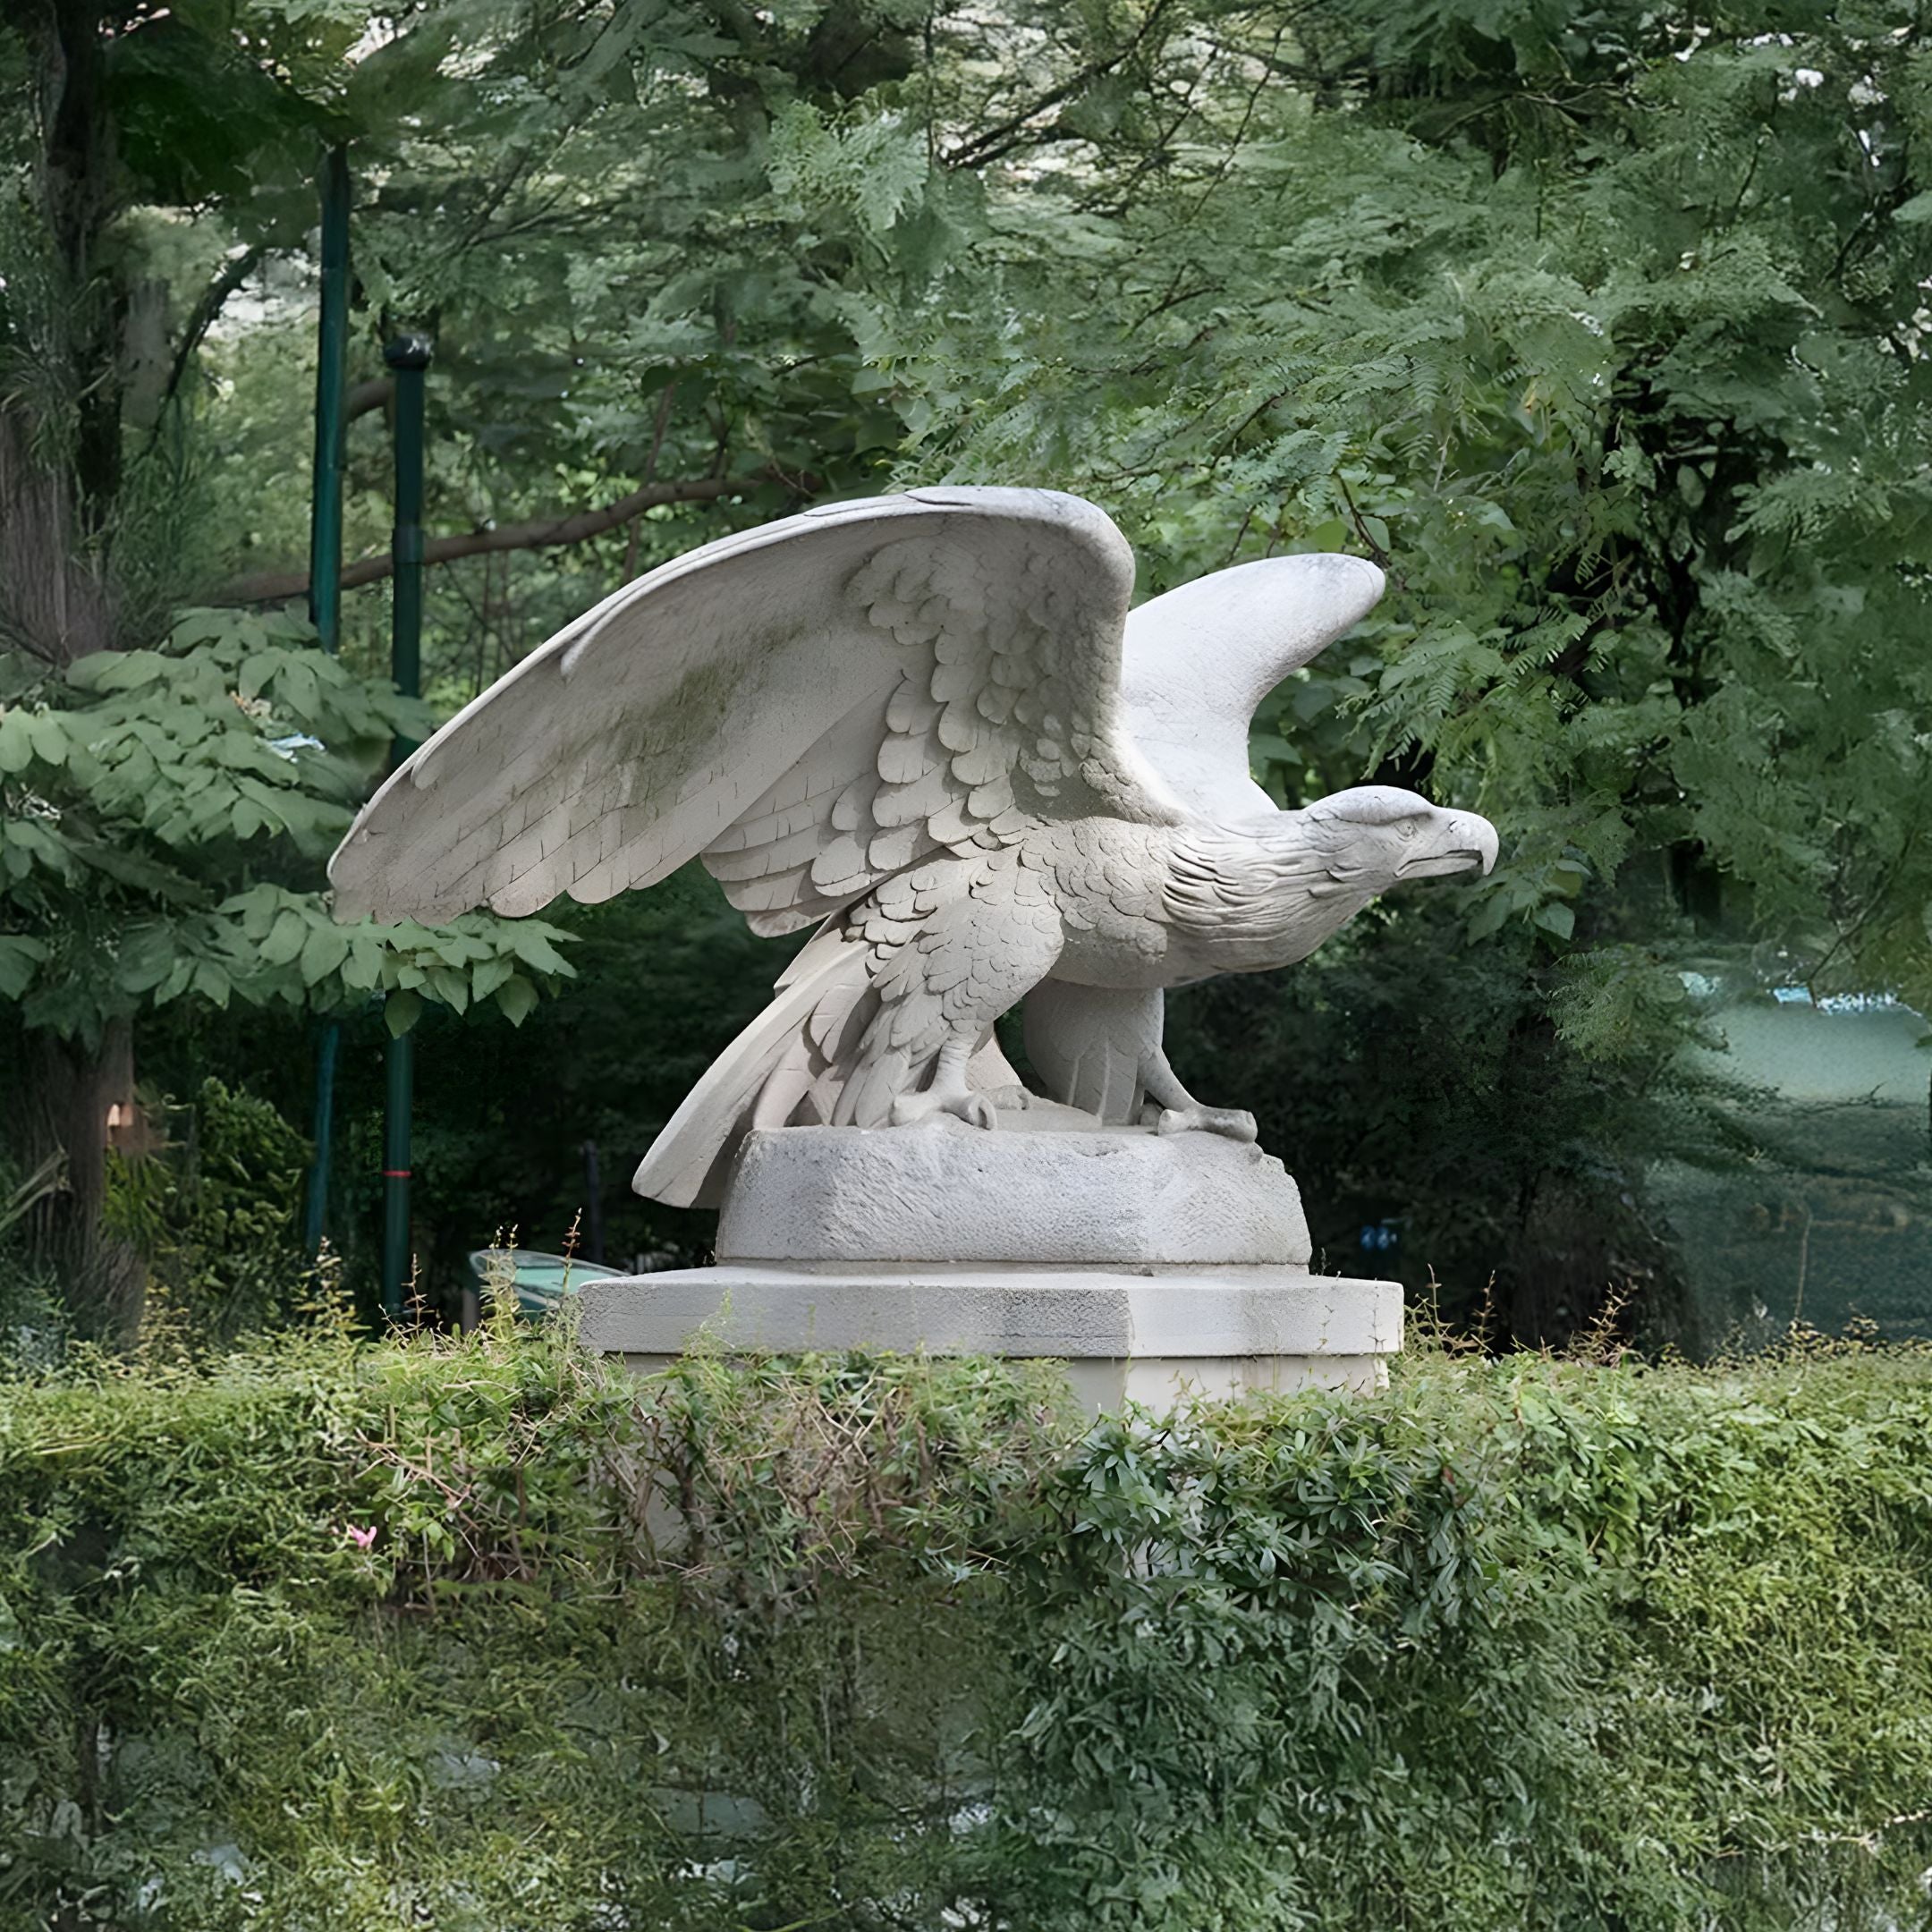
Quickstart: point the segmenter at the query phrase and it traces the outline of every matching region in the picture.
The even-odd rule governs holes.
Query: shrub
[[[1375,1399],[1314,1395],[1085,1424],[1048,1368],[842,1356],[733,1364],[700,1357],[640,1387],[588,1360],[558,1334],[359,1344],[337,1328],[193,1368],[82,1362],[0,1390],[0,1923],[123,1928],[1858,1928],[1924,1923],[1932,1764],[1932,1375],[1922,1357],[1840,1347],[1724,1372],[1416,1356]]]
[[[46,1367],[60,1360],[68,1343],[66,1309],[51,1268],[36,1258],[25,1236],[25,1224],[33,1208],[65,1185],[65,1157],[56,1154],[25,1174],[0,1161],[0,1373],[9,1365]]]
[[[163,1325],[186,1345],[230,1343],[239,1334],[276,1326],[293,1314],[305,1300],[308,1271],[296,1222],[310,1149],[267,1102],[211,1077],[203,1080],[191,1106],[163,1102],[158,1110],[185,1130],[154,1154],[133,1159],[108,1154],[104,1223],[140,1257],[148,1270],[147,1301],[149,1332]]]

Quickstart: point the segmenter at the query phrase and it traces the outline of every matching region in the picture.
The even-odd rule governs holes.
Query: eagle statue
[[[1249,724],[1267,694],[1370,611],[1385,585],[1374,564],[1338,554],[1278,556],[1216,572],[1131,609],[1131,548],[1104,512],[1074,496],[1030,488],[937,487],[826,506],[707,545],[622,589],[524,659],[415,751],[366,807],[331,861],[336,917],[441,919],[478,905],[528,915],[564,893],[588,902],[651,884],[698,856],[759,935],[818,928],[777,980],[775,998],[716,1060],[649,1148],[633,1185],[664,1202],[716,1204],[732,1153],[750,1127],[900,1126],[948,1114],[975,1125],[1136,1125],[1254,1138],[1252,1115],[1197,1102],[1161,1050],[1163,988],[1301,961],[1378,894],[1402,880],[1491,867],[1498,843],[1488,821],[1385,785],[1353,788],[1283,811],[1250,776]],[[1045,1095],[1030,1094],[999,1050],[994,1022],[1023,999],[1026,1049]]]

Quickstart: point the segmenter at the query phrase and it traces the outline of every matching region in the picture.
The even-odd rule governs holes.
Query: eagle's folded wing
[[[756,929],[777,933],[811,923],[937,849],[1003,840],[1031,820],[1098,814],[1172,823],[1184,813],[1125,737],[1119,691],[1121,642],[1133,572],[1129,547],[1103,513],[1080,499],[1046,491],[946,488],[828,507],[708,546],[623,589],[538,650],[437,733],[375,795],[331,861],[338,918],[373,912],[436,919],[483,902],[508,914],[530,913],[563,893],[590,902],[653,882],[699,853]]]

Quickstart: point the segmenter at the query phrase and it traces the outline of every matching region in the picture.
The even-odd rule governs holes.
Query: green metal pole
[[[309,611],[324,648],[333,654],[339,648],[343,536],[343,419],[349,289],[349,234],[351,188],[346,150],[339,146],[327,150],[321,180],[320,287],[312,500]]]
[[[394,373],[394,523],[393,538],[392,675],[400,693],[411,697],[420,696],[420,626],[422,607],[424,420],[425,375],[432,352],[428,337],[410,334],[385,345],[385,360]],[[410,1273],[411,1136],[413,1078],[413,1037],[391,1038],[387,1046],[384,1147],[385,1213],[382,1278],[384,1311],[394,1321],[402,1314],[403,1290]],[[397,738],[392,747],[393,762],[399,764],[416,748],[412,741]]]
[[[411,1269],[410,1208],[414,1048],[413,1033],[390,1038],[386,1044],[384,1148],[384,1227],[382,1268],[382,1292],[385,1314],[391,1322],[400,1319]]]
[[[309,613],[324,649],[333,654],[339,648],[343,515],[343,418],[349,290],[349,236],[351,187],[346,149],[336,145],[325,157],[320,183],[320,300],[318,326],[309,564]],[[303,1237],[306,1252],[315,1254],[321,1246],[326,1213],[333,1147],[335,1079],[341,1034],[340,1021],[325,1020],[318,1037],[312,1135],[314,1150],[304,1204]]]

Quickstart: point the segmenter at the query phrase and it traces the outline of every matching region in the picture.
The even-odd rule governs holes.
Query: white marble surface
[[[1248,775],[1248,725],[1267,694],[1368,614],[1384,589],[1380,569],[1360,557],[1275,556],[1210,575],[1131,609],[1136,562],[1123,536],[1098,506],[1055,491],[943,487],[826,506],[706,547],[628,585],[530,656],[427,742],[369,802],[330,864],[338,913],[443,918],[479,903],[526,914],[564,893],[589,902],[645,886],[699,857],[758,933],[820,929],[784,972],[771,1005],[724,1051],[651,1146],[633,1184],[665,1202],[716,1204],[736,1144],[754,1126],[913,1126],[939,1114],[988,1127],[1000,1102],[971,1072],[998,1017],[1027,999],[1029,1051],[1051,1097],[1111,1124],[1136,1123],[1150,1105],[1165,1128],[1252,1140],[1255,1122],[1233,1095],[1197,1100],[1161,1049],[1164,987],[1301,961],[1378,894],[1400,882],[1489,866],[1497,839],[1484,819],[1389,787],[1360,787],[1280,811]]]
[[[1485,819],[1387,786],[1360,786],[1281,811],[1249,775],[1248,728],[1267,694],[1368,614],[1385,588],[1379,568],[1353,556],[1281,555],[1213,574],[1132,609],[1133,553],[1099,507],[1054,491],[946,487],[830,505],[708,546],[623,588],[525,659],[419,750],[362,812],[330,865],[338,914],[443,918],[478,904],[528,914],[561,894],[597,902],[700,858],[757,933],[816,932],[779,976],[772,1002],[718,1056],[645,1154],[632,1185],[666,1203],[722,1206],[719,1267],[597,1284],[585,1293],[585,1339],[640,1363],[691,1346],[919,1348],[1064,1358],[1091,1386],[1124,1393],[1330,1380],[1367,1386],[1401,1339],[1401,1292],[1394,1284],[1312,1277],[1300,1196],[1234,1095],[1197,1099],[1164,1054],[1165,987],[1298,962],[1398,883],[1490,868],[1498,840]],[[995,1044],[995,1022],[1023,1001],[1033,1104]]]
[[[1306,1269],[1311,1249],[1298,1190],[1279,1162],[1252,1145],[1203,1132],[1163,1135],[1146,1130],[1030,1132],[1004,1124],[989,1133],[948,1119],[915,1131],[806,1127],[753,1131],[739,1155],[719,1223],[716,1250],[721,1261],[841,1264],[845,1261],[1011,1263],[1042,1267],[1087,1265],[1132,1267],[1233,1264]]]
[[[978,1353],[1063,1360],[1089,1407],[1115,1407],[1127,1397],[1158,1406],[1188,1388],[1209,1394],[1316,1386],[1373,1389],[1385,1377],[1386,1358],[1401,1349],[1403,1306],[1399,1284],[1315,1275],[1301,1269],[1233,1266],[1162,1270],[1030,1267],[1009,1264],[860,1264],[776,1267],[727,1262],[713,1267],[595,1281],[582,1290],[580,1335],[587,1346],[648,1372],[693,1349],[787,1352],[857,1348],[941,1354]]]

